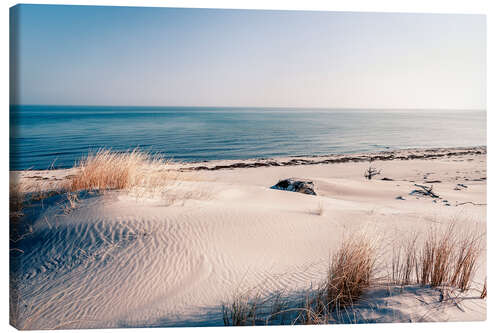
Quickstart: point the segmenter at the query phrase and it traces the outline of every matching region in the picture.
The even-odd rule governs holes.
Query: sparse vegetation
[[[313,295],[307,294],[304,301],[304,305],[299,310],[298,314],[292,324],[298,323],[304,325],[309,325],[328,324],[330,319],[330,314],[326,302],[326,298],[324,297],[325,289],[320,287]]]
[[[78,199],[78,194],[73,192],[67,192],[66,195],[67,203],[64,207],[63,209],[65,214],[68,214],[75,209],[76,209],[79,198]]]
[[[411,284],[415,273],[417,268],[417,262],[416,245],[418,237],[418,234],[414,233],[410,237],[399,244],[393,247],[392,274],[392,281],[396,284],[402,286]]]
[[[477,261],[481,252],[480,241],[482,236],[474,232],[457,232],[455,224],[451,224],[446,228],[442,229],[432,228],[418,247],[419,235],[413,235],[394,248],[392,264],[392,282],[399,285],[409,285],[415,283],[425,286],[458,288],[462,291],[469,290],[477,265]]]
[[[226,326],[243,326],[248,324],[246,323],[252,323],[255,325],[256,317],[255,319],[256,302],[251,302],[248,294],[236,294],[230,304],[223,304],[222,307],[223,321]]]
[[[276,323],[269,319],[285,313],[290,314],[291,320],[280,324],[326,324],[335,322],[343,316],[343,312],[352,310],[357,302],[362,301],[362,296],[368,289],[376,284],[375,273],[377,258],[374,242],[366,236],[360,234],[346,238],[331,258],[326,279],[314,292],[305,293],[293,302],[283,302],[276,308],[270,306],[267,300],[257,297],[250,297],[237,294],[230,303],[222,306],[224,324],[228,326],[270,324]],[[452,224],[443,229],[433,228],[429,231],[425,238],[421,239],[421,234],[413,233],[393,246],[392,274],[388,282],[401,286],[420,285],[424,287],[438,288],[443,298],[443,293],[462,292],[470,289],[479,256],[481,252],[480,243],[482,235],[472,231],[459,233],[456,226]],[[486,279],[480,297],[486,298]],[[261,320],[267,312],[268,320]]]
[[[246,326],[265,325],[276,322],[280,324],[287,324],[290,313],[290,309],[281,291],[277,291],[272,293],[266,297],[262,297],[260,293],[249,290],[245,292],[236,293],[229,302],[222,304],[221,308],[223,321],[225,326]]]
[[[360,298],[364,291],[371,286],[373,270],[375,262],[375,249],[369,238],[357,236],[348,238],[335,253],[332,257],[326,279],[313,293],[307,293],[293,303],[276,302],[272,303],[280,306],[269,306],[270,297],[266,300],[256,296],[250,297],[248,293],[235,295],[229,303],[222,305],[222,314],[224,325],[229,326],[254,325],[263,323],[261,319],[267,311],[268,316],[264,323],[268,324],[274,322],[270,319],[281,315],[281,324],[285,324],[282,314],[289,314],[293,319],[286,324],[327,324],[331,319],[331,312],[340,311],[348,307],[352,307]]]
[[[21,187],[20,182],[10,183],[9,194],[9,215],[11,221],[15,221],[20,218],[24,214],[22,212],[25,200],[25,195],[24,191]]]
[[[369,239],[364,236],[358,236],[356,237],[351,237],[344,241],[339,249],[332,258],[329,269],[327,278],[325,294],[328,307],[331,311],[343,308],[351,305],[359,299],[361,295],[371,284],[375,260],[375,248]]]
[[[14,242],[24,238],[28,235],[32,233],[32,227],[30,223],[21,223],[22,220],[31,214],[33,214],[33,209],[27,212],[27,208],[32,208],[35,204],[42,207],[45,199],[46,199],[59,193],[57,192],[44,190],[39,183],[32,184],[20,181],[18,178],[11,179],[9,190],[9,210],[10,232],[10,239]],[[11,250],[20,250],[15,248]]]
[[[324,212],[324,206],[322,201],[318,201],[318,203],[316,209],[311,212],[314,215],[323,216]]]
[[[166,161],[155,155],[135,150],[124,152],[114,152],[110,150],[101,149],[94,153],[89,153],[88,156],[82,159],[77,166],[79,171],[71,180],[68,186],[68,190],[72,192],[83,190],[97,190],[126,189],[139,184],[144,180],[147,171],[151,171],[151,167],[160,167],[166,165]]]
[[[66,187],[67,192],[115,190],[127,190],[130,195],[136,198],[155,197],[163,198],[167,204],[190,199],[199,199],[208,195],[199,189],[191,190],[176,187],[178,181],[189,181],[197,178],[188,172],[181,172],[172,168],[169,161],[158,156],[136,150],[124,152],[116,152],[101,149],[81,160],[77,167],[78,171],[76,175],[72,177]]]
[[[483,288],[480,295],[480,298],[483,299],[487,297],[487,283],[486,278],[483,285]]]

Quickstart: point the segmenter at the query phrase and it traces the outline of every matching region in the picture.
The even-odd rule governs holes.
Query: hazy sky
[[[228,10],[71,6],[22,5],[11,9],[11,48],[18,63],[11,63],[15,95],[11,97],[14,104],[150,105],[320,107],[485,109],[486,100],[486,17],[478,15],[350,13],[328,12]]]

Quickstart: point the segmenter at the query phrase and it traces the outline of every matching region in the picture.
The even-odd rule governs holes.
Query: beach
[[[338,325],[395,323],[483,321],[486,326],[488,291],[492,276],[487,267],[487,186],[494,178],[487,175],[487,122],[492,113],[487,108],[486,16],[484,10],[472,14],[399,11],[359,12],[332,7],[303,9],[284,6],[273,9],[100,6],[17,4],[9,8],[9,324],[19,330],[92,329],[168,327]]]
[[[486,146],[460,148],[426,148],[364,153],[176,163],[148,173],[157,175],[153,180],[126,189],[76,192],[74,199],[57,191],[78,174],[79,168],[44,170],[11,171],[11,181],[21,184],[20,188],[55,194],[34,203],[24,212],[33,219],[21,218],[17,234],[11,236],[11,254],[15,274],[11,278],[18,291],[17,327],[42,329],[65,328],[186,326],[224,325],[221,307],[242,292],[265,296],[278,291],[290,299],[313,290],[327,275],[330,257],[349,236],[362,234],[376,245],[375,281],[352,307],[356,317],[337,317],[332,323],[449,321],[486,320],[486,300],[479,297],[486,278]],[[481,236],[480,250],[470,289],[448,296],[442,289],[413,283],[403,288],[391,282],[394,249],[415,234],[425,235],[433,228],[445,228],[451,224],[460,233],[473,231]],[[281,180],[290,178],[312,181],[316,195],[270,188]],[[370,166],[381,173],[370,179],[364,176]]]

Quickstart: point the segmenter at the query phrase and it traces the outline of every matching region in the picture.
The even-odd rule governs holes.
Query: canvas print
[[[457,14],[208,9],[43,5],[16,5],[10,9],[10,324],[19,329],[62,329],[139,327],[340,324],[475,321],[486,320],[487,285],[486,256],[486,16]]]

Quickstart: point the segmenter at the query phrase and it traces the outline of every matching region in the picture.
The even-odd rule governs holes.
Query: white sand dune
[[[74,210],[63,212],[61,205],[51,205],[37,218],[31,234],[15,243],[20,266],[17,278],[21,304],[19,308],[19,326],[26,328],[74,328],[185,325],[223,325],[219,306],[237,291],[255,287],[264,292],[282,289],[301,291],[307,289],[325,278],[329,256],[340,244],[344,236],[354,232],[368,233],[378,244],[381,255],[379,273],[388,268],[391,245],[415,230],[426,231],[430,225],[454,222],[461,227],[474,226],[486,232],[486,206],[462,203],[486,204],[486,160],[486,154],[432,159],[373,162],[385,176],[395,181],[367,180],[362,177],[368,162],[196,171],[198,180],[178,182],[167,194],[180,199],[173,202],[158,195],[137,197],[130,191],[110,191],[104,195],[81,199]],[[475,279],[477,286],[466,295],[460,295],[460,302],[439,303],[439,291],[430,288],[408,287],[402,292],[394,288],[373,288],[358,306],[359,322],[482,320],[486,319],[486,302],[478,297],[486,272],[486,259],[483,253]],[[301,177],[314,180],[318,196],[270,189],[280,178]],[[408,195],[416,186],[430,180],[440,180],[433,188],[446,201]],[[29,178],[35,171],[22,173],[23,180],[44,181]],[[61,171],[44,171],[49,179],[56,172],[61,179]],[[456,183],[463,183],[467,188],[455,191]],[[187,197],[183,193],[197,193]],[[402,195],[406,200],[395,200]]]

